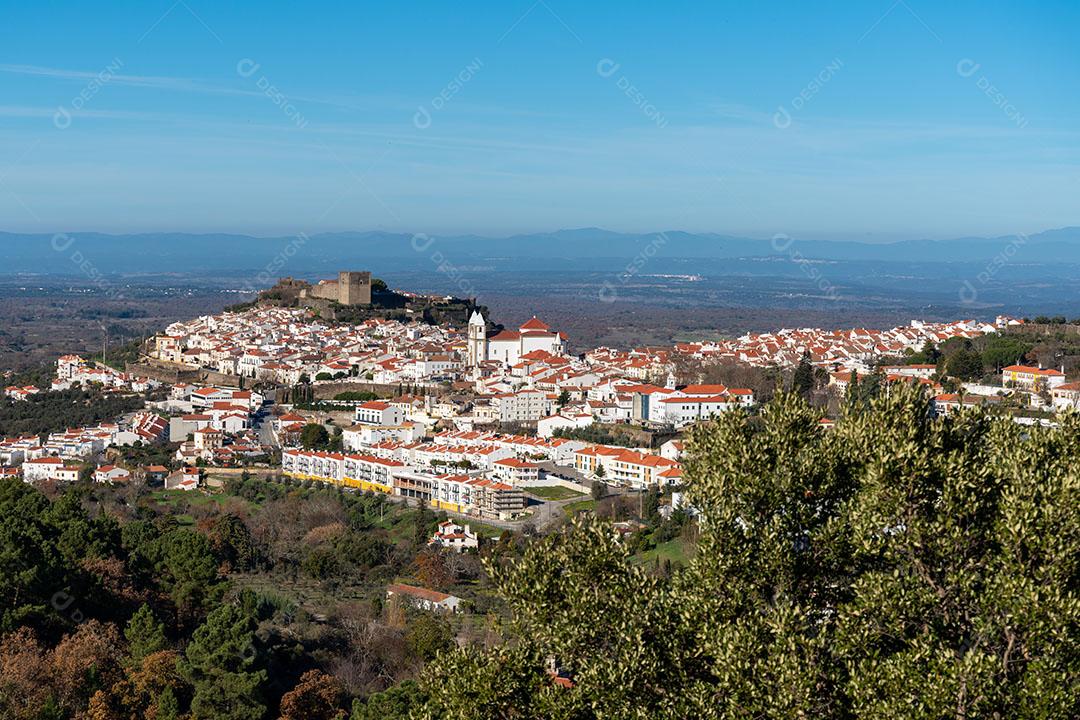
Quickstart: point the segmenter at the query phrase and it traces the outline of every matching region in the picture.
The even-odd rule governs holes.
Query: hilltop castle
[[[441,295],[427,295],[389,290],[381,280],[373,279],[369,271],[340,271],[336,279],[326,279],[314,284],[307,281],[290,277],[279,278],[277,284],[259,294],[259,302],[286,307],[303,307],[313,309],[325,319],[358,322],[372,318],[419,321],[430,324],[446,324],[463,325],[478,308],[474,300]]]
[[[371,275],[370,271],[340,271],[337,280],[323,280],[315,285],[306,284],[300,288],[299,298],[302,305],[306,299],[316,299],[327,300],[347,306],[370,305],[372,296]]]

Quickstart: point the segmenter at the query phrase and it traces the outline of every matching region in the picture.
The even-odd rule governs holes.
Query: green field
[[[557,486],[552,486],[528,488],[527,493],[547,500],[556,501],[574,498],[582,497],[587,494],[564,487],[555,485]]]
[[[563,508],[568,516],[572,516],[580,512],[595,510],[596,505],[596,501],[590,499],[568,504]]]
[[[659,544],[653,549],[641,553],[634,558],[641,564],[655,563],[657,559],[670,561],[672,565],[685,566],[689,563],[690,556],[687,552],[685,544],[680,538],[675,539]]]
[[[504,529],[482,523],[465,520],[455,519],[460,524],[468,523],[472,531],[478,534],[479,537],[489,539],[499,539],[504,531]]]

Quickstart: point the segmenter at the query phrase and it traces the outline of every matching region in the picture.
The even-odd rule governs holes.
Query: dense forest
[[[0,717],[21,719],[72,718],[402,718],[423,694],[414,681],[428,661],[460,642],[485,647],[502,641],[495,630],[501,605],[491,591],[478,556],[431,551],[426,544],[439,518],[426,509],[404,508],[376,495],[348,494],[308,484],[235,477],[220,495],[208,496],[125,487],[74,486],[58,494],[13,480],[0,480]],[[466,612],[450,617],[420,612],[386,599],[385,585],[398,579],[454,593],[466,600]],[[494,558],[519,554],[521,540],[507,536],[487,545],[485,555]]]
[[[75,389],[42,392],[22,401],[0,398],[0,438],[57,432],[73,427],[82,427],[95,425],[101,422],[112,422],[122,415],[143,408],[144,402],[140,396],[105,393],[99,389]]]

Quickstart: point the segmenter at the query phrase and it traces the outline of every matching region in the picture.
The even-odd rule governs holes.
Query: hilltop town
[[[135,411],[89,426],[0,440],[0,472],[34,482],[76,480],[82,472],[101,482],[158,481],[166,488],[199,489],[221,468],[242,467],[419,502],[457,515],[510,522],[543,516],[543,488],[555,486],[584,495],[600,482],[613,493],[679,487],[684,433],[693,425],[735,408],[750,412],[785,374],[804,370],[822,402],[822,423],[827,427],[836,401],[862,382],[916,384],[925,388],[941,416],[971,405],[1010,406],[1016,422],[1052,423],[1053,412],[1080,405],[1080,383],[1067,383],[1063,370],[1013,363],[1000,369],[997,383],[962,382],[922,355],[929,348],[991,336],[1022,325],[1022,320],[1002,316],[990,321],[921,322],[885,330],[792,328],[725,339],[621,350],[606,347],[572,348],[556,327],[535,316],[513,329],[494,324],[475,304],[466,324],[443,324],[375,316],[353,322],[327,320],[322,311],[334,306],[372,306],[371,273],[347,272],[315,286],[284,279],[270,298],[245,308],[173,323],[143,345],[144,358],[122,370],[70,354],[59,358],[51,387],[9,386],[3,392],[13,402],[29,402],[39,394],[89,387],[138,399]],[[118,449],[135,445],[164,447],[166,462],[131,467]],[[757,389],[716,381],[716,374],[741,370]]]

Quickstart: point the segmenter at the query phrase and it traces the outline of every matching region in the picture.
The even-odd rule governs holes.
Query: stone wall
[[[324,400],[333,399],[337,394],[345,392],[369,392],[385,398],[391,398],[406,394],[422,396],[427,395],[444,395],[449,393],[449,389],[440,386],[435,388],[414,386],[407,384],[383,384],[354,381],[344,381],[340,382],[323,382],[314,384],[314,392],[316,400]]]
[[[340,271],[337,280],[332,280],[309,286],[300,291],[300,301],[325,300],[347,306],[357,306],[370,305],[372,300],[371,272],[367,271]]]
[[[125,371],[130,374],[151,378],[160,382],[172,384],[181,383],[198,384],[240,388],[243,380],[237,375],[222,373],[185,364],[173,363],[151,359],[147,359],[139,363],[127,363]]]

